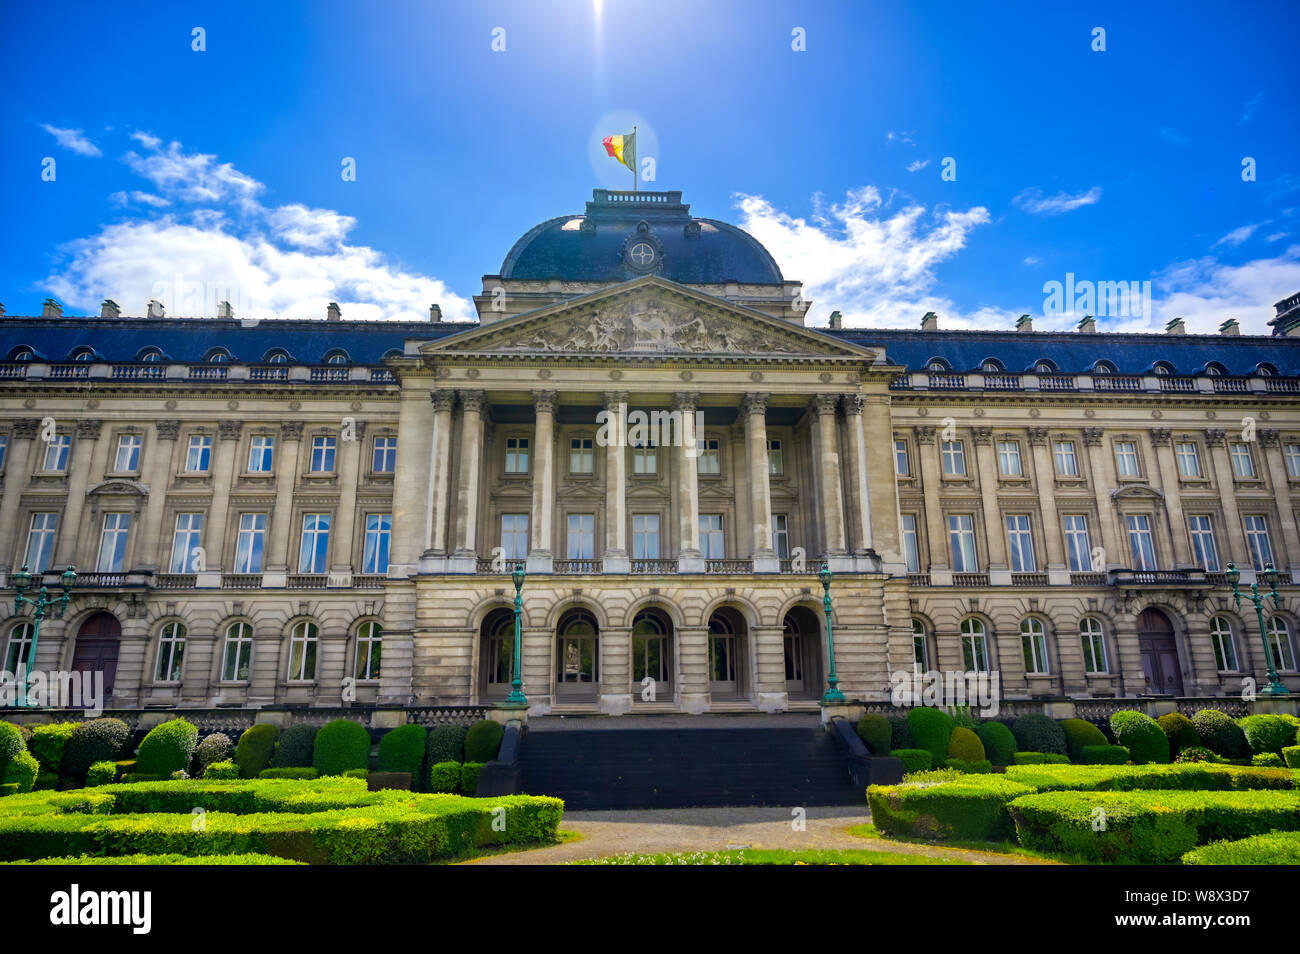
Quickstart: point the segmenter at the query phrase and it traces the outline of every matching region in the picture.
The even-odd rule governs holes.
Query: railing
[[[900,375],[891,382],[890,389],[909,389],[912,385],[912,375],[905,373]]]
[[[1048,584],[1048,577],[1046,573],[1034,572],[1011,573],[1011,581],[1013,586],[1043,586]]]
[[[1291,393],[1300,392],[1300,380],[1293,378],[1286,378],[1266,377],[1264,379],[1266,390],[1273,392],[1284,392]]]
[[[1077,389],[1077,383],[1074,375],[1056,374],[1037,374],[1040,390],[1062,391]]]
[[[352,578],[352,587],[358,589],[382,589],[387,578],[382,575],[354,575]]]
[[[289,369],[284,366],[250,366],[249,371],[249,381],[274,381],[289,380]]]
[[[1093,385],[1095,390],[1104,391],[1137,391],[1142,390],[1142,380],[1139,376],[1119,375],[1093,375]]]
[[[1241,377],[1212,377],[1214,391],[1217,393],[1243,393],[1250,391],[1248,379]]]
[[[633,574],[658,574],[675,573],[677,569],[677,561],[673,559],[632,559],[629,570]]]
[[[27,363],[12,363],[8,364],[0,365],[0,379],[21,379],[26,378],[28,367]]]
[[[743,559],[710,559],[705,561],[705,572],[711,574],[727,574],[748,573],[752,572],[752,561]]]
[[[222,583],[223,587],[229,589],[260,589],[262,585],[262,574],[223,573]]]
[[[952,578],[953,586],[987,586],[989,583],[989,577],[987,573],[953,573]]]
[[[407,722],[428,726],[435,725],[468,725],[486,718],[490,706],[422,706],[407,709]]]
[[[193,380],[227,380],[229,369],[223,365],[191,365],[188,369],[188,379]]]
[[[77,574],[76,586],[84,588],[102,588],[119,587],[127,585],[130,574],[123,572],[90,572]]]
[[[476,574],[488,574],[507,575],[511,574],[516,566],[525,566],[525,560],[505,560],[498,569],[493,558],[477,558],[476,563]]]
[[[1119,582],[1129,582],[1139,585],[1153,585],[1184,584],[1192,581],[1188,572],[1179,570],[1135,570],[1122,574],[1130,578]]]
[[[310,368],[310,380],[314,382],[330,382],[345,381],[349,379],[350,373],[348,368],[344,367],[322,367],[322,368]]]
[[[373,382],[391,382],[395,381],[395,377],[392,371],[386,368],[376,368],[371,370],[369,379]]]
[[[49,377],[56,379],[77,379],[88,378],[90,370],[89,363],[83,363],[51,365]]]
[[[111,375],[113,379],[122,380],[159,380],[165,378],[166,374],[165,366],[155,363],[135,365],[113,365]]]
[[[195,574],[177,574],[167,573],[154,576],[154,587],[158,589],[195,589],[197,578]]]
[[[1019,375],[1007,373],[984,373],[985,387],[989,389],[997,389],[1018,390],[1022,389],[1022,381]]]
[[[820,562],[813,560],[814,561],[805,560],[801,570],[796,571],[794,567],[795,561],[791,559],[783,559],[779,561],[780,572],[784,574],[791,574],[798,572],[812,575],[816,575],[820,569]]]
[[[1161,391],[1170,392],[1194,392],[1196,389],[1196,383],[1194,378],[1190,377],[1175,377],[1163,376],[1159,378]]]
[[[910,586],[927,587],[931,586],[930,578],[930,574],[926,573],[909,573],[907,578]]]
[[[1233,718],[1239,718],[1249,714],[1250,710],[1246,701],[1237,696],[1227,696],[1223,697],[1201,697],[1181,698],[1176,700],[1177,710],[1188,718],[1201,709],[1211,708],[1218,709]]]
[[[602,561],[593,559],[553,560],[553,574],[591,574],[600,573],[602,568]]]
[[[324,589],[328,587],[328,574],[291,574],[287,576],[286,587],[297,589]]]
[[[929,378],[931,388],[956,389],[966,388],[966,375],[958,373],[931,372]]]
[[[1096,586],[1105,585],[1107,581],[1105,572],[1071,572],[1070,577],[1071,585],[1078,586]]]

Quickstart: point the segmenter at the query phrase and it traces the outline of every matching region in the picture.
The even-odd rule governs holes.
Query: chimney
[[[1028,314],[1023,314],[1018,319],[1015,326],[1017,331],[1024,332],[1032,332],[1033,328],[1032,317]]]
[[[227,301],[220,301],[217,306],[217,318],[222,319],[231,319],[234,317],[233,306]]]
[[[429,309],[430,317],[430,321],[434,323],[440,323],[442,320],[442,314],[440,306],[437,304],[431,304]]]
[[[1176,335],[1182,335],[1186,334],[1186,326],[1182,317],[1176,317],[1169,320],[1166,326],[1165,333]]]
[[[828,327],[832,330],[838,330],[842,329],[842,316],[840,311],[836,310],[830,314]]]
[[[1280,301],[1275,304],[1276,316],[1268,322],[1273,328],[1273,335],[1295,336],[1300,333],[1300,291]]]
[[[1222,323],[1219,329],[1219,334],[1235,336],[1241,334],[1239,322],[1235,319],[1228,319]]]
[[[120,308],[114,300],[106,299],[101,303],[101,318],[119,318],[121,314]]]
[[[1081,333],[1097,333],[1097,324],[1094,316],[1085,316],[1077,323],[1077,331]]]
[[[927,312],[923,317],[921,323],[921,330],[928,332],[939,331],[939,320],[937,314],[933,312]]]
[[[165,318],[165,309],[161,302],[154,300],[149,300],[147,307],[147,318]]]
[[[52,298],[48,298],[43,302],[42,318],[62,318],[62,307],[58,301]]]
[[[340,306],[335,302],[330,302],[327,307],[327,320],[332,321],[337,321],[341,320],[342,314]]]

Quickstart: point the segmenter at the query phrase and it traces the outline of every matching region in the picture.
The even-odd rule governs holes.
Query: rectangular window
[[[569,514],[567,520],[567,558],[571,560],[589,560],[594,559],[594,514]]]
[[[632,454],[633,468],[633,474],[642,476],[655,475],[657,471],[657,448],[650,446],[639,446],[633,448]]]
[[[660,522],[658,514],[633,514],[633,558],[638,559],[652,560],[659,558],[659,528]]]
[[[697,472],[702,475],[720,475],[720,445],[718,439],[707,439],[701,438],[698,442]]]
[[[1074,441],[1056,441],[1053,445],[1054,451],[1055,469],[1057,476],[1070,477],[1075,477],[1079,475],[1078,463]]]
[[[525,513],[502,514],[501,544],[505,560],[521,560],[526,559],[529,548],[529,515]]]
[[[1251,557],[1253,566],[1256,571],[1263,571],[1267,565],[1273,563],[1273,558],[1266,517],[1258,515],[1247,515],[1242,518],[1248,547]]]
[[[963,660],[967,672],[990,672],[987,638],[981,627],[971,628],[962,634]]]
[[[1000,474],[1004,476],[1015,477],[1023,476],[1023,470],[1020,452],[1020,446],[1018,442],[1013,440],[1004,440],[997,443]]]
[[[53,560],[54,545],[58,524],[58,514],[50,512],[32,513],[24,562],[32,574],[40,574],[49,568]]]
[[[1217,670],[1222,671],[1237,671],[1237,663],[1233,638],[1230,626],[1223,617],[1214,617],[1211,621],[1210,635],[1215,654]]]
[[[335,468],[335,458],[337,447],[337,439],[332,436],[315,436],[312,441],[312,446],[310,460],[310,473],[332,473]]]
[[[1062,516],[1068,568],[1072,572],[1103,572],[1106,567],[1093,567],[1090,539],[1086,514]]]
[[[1096,619],[1086,616],[1080,623],[1081,647],[1084,659],[1085,671],[1092,674],[1102,674],[1108,671],[1102,624]]]
[[[1187,520],[1194,561],[1204,570],[1213,572],[1220,569],[1216,545],[1210,515],[1188,515]]]
[[[114,473],[133,473],[138,472],[140,464],[140,456],[142,445],[142,436],[134,434],[124,434],[119,436],[114,461]]]
[[[299,566],[298,572],[305,574],[321,574],[328,571],[328,552],[330,521],[330,513],[310,513],[303,516]]]
[[[1036,567],[1029,514],[1014,514],[1005,517],[1009,549],[1010,571],[1015,572],[1034,572]]]
[[[1122,441],[1114,444],[1118,477],[1139,477],[1139,467],[1136,443],[1132,442]]]
[[[47,443],[43,463],[43,471],[51,473],[61,473],[67,469],[72,437],[67,434],[56,434]]]
[[[1288,443],[1284,445],[1284,456],[1288,477],[1294,479],[1300,479],[1300,443]],[[3,455],[3,449],[0,447],[0,459]]]
[[[389,565],[389,556],[392,524],[391,513],[366,514],[365,534],[363,546],[362,572],[366,574],[387,574]]]
[[[974,572],[978,570],[973,515],[967,514],[957,514],[948,516],[948,525],[954,572]]]
[[[1125,516],[1133,569],[1143,571],[1155,570],[1157,568],[1152,530],[1149,516],[1139,514]]]
[[[964,445],[962,441],[942,441],[941,446],[941,455],[944,476],[966,476],[966,464],[964,454]]]
[[[198,572],[202,530],[204,518],[203,513],[179,513],[176,517],[170,572],[185,574]]]
[[[262,573],[267,527],[267,513],[243,513],[240,518],[234,573]]]
[[[379,474],[394,473],[396,466],[396,457],[398,442],[398,438],[394,436],[376,436],[373,445],[372,473]]]
[[[920,573],[919,554],[919,547],[916,515],[908,513],[900,515],[903,546],[908,573]]]
[[[782,475],[784,472],[783,461],[783,445],[781,440],[777,439],[768,439],[767,444],[768,462],[770,475]]]
[[[1026,674],[1046,674],[1050,672],[1047,654],[1046,639],[1042,623],[1034,617],[1023,622],[1021,627],[1022,639],[1022,648]]]
[[[1184,478],[1200,478],[1202,475],[1197,444],[1193,442],[1178,442],[1175,446],[1176,457],[1180,476]]]
[[[899,476],[910,476],[910,466],[908,444],[906,440],[899,439],[894,442],[896,473]]]
[[[725,559],[725,552],[723,532],[723,516],[719,514],[699,514],[699,531],[701,551],[704,559]]]
[[[924,673],[929,671],[927,637],[923,628],[919,621],[913,621],[914,672]]]
[[[275,437],[267,435],[256,435],[251,438],[248,465],[248,472],[253,473],[271,473],[273,468]]]
[[[772,514],[772,547],[777,557],[782,560],[789,559],[789,549],[788,518],[786,514]]]
[[[211,460],[212,439],[211,435],[192,435],[189,439],[186,458],[185,471],[191,473],[205,473],[209,471]]]
[[[1239,479],[1253,479],[1256,475],[1252,456],[1250,450],[1249,443],[1230,443],[1229,448],[1230,456],[1235,477]]]
[[[573,438],[570,442],[570,472],[574,474],[589,474],[594,473],[593,438]]]
[[[119,573],[124,570],[131,517],[130,513],[106,513],[103,520],[96,572]]]
[[[506,441],[506,450],[505,473],[510,474],[527,474],[529,470],[529,437],[508,437]]]

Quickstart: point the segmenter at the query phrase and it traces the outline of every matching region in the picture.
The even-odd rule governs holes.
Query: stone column
[[[605,409],[609,415],[608,422],[611,426],[611,440],[606,444],[605,465],[606,488],[605,503],[605,542],[602,567],[605,573],[626,574],[630,572],[627,541],[626,488],[626,392],[605,392]]]
[[[939,586],[951,585],[951,565],[947,562],[948,546],[947,532],[941,505],[943,489],[942,474],[936,441],[936,427],[932,425],[923,425],[915,427],[915,438],[925,513],[926,534],[929,559],[928,570],[932,585]]]
[[[15,419],[10,434],[10,442],[4,467],[3,496],[0,506],[0,572],[7,572],[14,567],[9,562],[12,556],[16,566],[21,566],[24,555],[21,549],[26,543],[25,535],[17,525],[21,495],[32,471],[31,457],[35,438],[40,426],[39,418]]]
[[[1062,529],[1056,505],[1055,484],[1055,472],[1052,449],[1049,445],[1048,429],[1043,427],[1032,427],[1027,430],[1035,468],[1036,481],[1045,548],[1045,564],[1049,585],[1069,585],[1070,579],[1065,562]],[[1084,441],[1088,442],[1089,438],[1085,434]]]
[[[844,512],[844,499],[841,478],[840,458],[836,411],[839,396],[834,394],[817,394],[810,405],[816,414],[820,448],[819,475],[826,559],[831,569],[837,571],[853,571],[852,560],[847,558]]]
[[[551,573],[553,569],[553,527],[555,504],[555,468],[554,425],[557,396],[555,391],[534,391],[535,427],[532,451],[532,500],[530,522],[530,547],[526,567],[528,573]]]
[[[218,423],[218,440],[212,450],[212,499],[209,524],[207,531],[207,573],[199,575],[199,586],[221,586],[221,570],[227,565],[225,559],[225,542],[228,529],[230,493],[240,437],[242,432],[242,421],[223,420]]]
[[[695,431],[696,393],[677,393],[674,399],[674,410],[680,413],[682,438],[678,453],[678,498],[679,540],[678,573],[702,573],[705,569],[704,560],[699,547],[699,529],[697,439]]]
[[[985,426],[972,427],[972,442],[986,523],[987,541],[988,570],[991,585],[1010,585],[1011,581],[1005,523],[998,501],[998,469],[995,452],[992,446],[992,428]]]
[[[780,571],[780,563],[772,546],[770,482],[765,416],[770,396],[765,393],[749,393],[742,398],[752,521],[752,533],[751,546],[754,573],[774,573]]]
[[[1103,454],[1089,451],[1088,455],[1091,478],[1097,503],[1100,543],[1105,555],[1102,565],[1090,566],[1094,572],[1104,572],[1112,568],[1128,566],[1127,545],[1121,531],[1117,508],[1114,506],[1112,494],[1116,488],[1116,478],[1112,476]],[[1099,427],[1083,428],[1083,437],[1086,447],[1100,447],[1105,431]],[[1098,541],[1096,534],[1091,534],[1089,542],[1095,550]]]
[[[438,390],[429,394],[434,408],[433,430],[431,444],[426,527],[426,555],[435,561],[445,560],[447,553],[448,508],[450,495],[452,412],[456,393],[451,390]]]
[[[1212,428],[1203,430],[1209,452],[1215,485],[1219,492],[1227,540],[1227,551],[1219,553],[1224,566],[1229,562],[1235,562],[1242,575],[1242,583],[1254,582],[1256,578],[1236,501],[1234,474],[1225,443],[1226,433],[1223,428]]]
[[[1279,431],[1275,429],[1261,429],[1257,431],[1275,499],[1279,500],[1278,515],[1280,526],[1280,548],[1277,540],[1273,541],[1275,567],[1282,571],[1290,573],[1293,581],[1300,579],[1300,531],[1297,527],[1293,507],[1289,505],[1291,494],[1287,470],[1280,445]]]
[[[868,477],[868,466],[863,416],[866,399],[861,395],[844,395],[843,402],[848,440],[849,470],[849,509],[851,517],[850,524],[856,545],[855,552],[859,569],[870,572],[880,568],[873,541],[871,504]],[[887,445],[891,450],[890,458],[892,461],[892,439]]]
[[[303,421],[287,421],[281,423],[274,460],[276,502],[271,517],[267,547],[266,571],[263,576],[263,587],[283,587],[287,584],[289,542],[293,509],[294,490],[297,478],[301,442],[304,426]]]
[[[102,427],[102,420],[83,420],[76,423],[70,463],[67,496],[63,517],[59,530],[55,556],[51,569],[77,562],[78,543],[84,533],[82,525],[93,458]]]
[[[1163,493],[1169,538],[1172,548],[1173,564],[1175,568],[1189,568],[1195,566],[1178,483],[1178,475],[1171,444],[1172,433],[1170,428],[1151,428],[1150,437],[1154,452],[1155,463],[1154,472],[1159,476],[1158,484]]]
[[[755,626],[751,627],[751,646],[755,656],[753,671],[756,682],[753,697],[758,708],[766,712],[779,712],[788,708],[789,698],[785,681],[784,626]]]
[[[338,509],[333,519],[330,544],[332,555],[329,586],[350,587],[352,583],[357,493],[364,456],[363,452],[366,430],[366,421],[354,421],[351,439],[345,433],[341,438],[337,471],[340,490]]]
[[[475,573],[477,568],[476,536],[479,506],[480,476],[482,464],[483,423],[482,416],[485,405],[485,393],[480,390],[465,390],[459,392],[462,409],[462,433],[456,503],[458,517],[456,527],[456,548],[447,568],[452,573]]]
[[[860,419],[864,442],[867,512],[864,516],[871,529],[869,548],[877,551],[881,571],[894,575],[905,575],[907,571],[902,551],[897,478],[895,472],[893,423],[889,394],[868,394],[860,397],[863,410]]]
[[[145,571],[168,572],[170,568],[170,549],[162,529],[168,486],[173,472],[175,443],[179,433],[179,420],[160,420],[155,422],[156,437],[153,445],[148,448],[148,498],[136,550],[138,567]]]
[[[674,692],[676,705],[685,712],[694,714],[707,711],[709,707],[708,632],[707,626],[684,627],[674,631],[675,647],[678,669]]]

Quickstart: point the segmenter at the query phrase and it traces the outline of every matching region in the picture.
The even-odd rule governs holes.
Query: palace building
[[[4,668],[103,671],[113,707],[489,705],[509,693],[514,633],[512,568],[523,564],[522,681],[534,713],[814,709],[832,668],[818,570],[832,569],[834,667],[846,697],[883,702],[895,671],[996,671],[1007,700],[1233,696],[1266,677],[1265,638],[1286,684],[1298,690],[1300,529],[1300,294],[1278,304],[1273,336],[1187,334],[1177,318],[1163,334],[1041,331],[944,332],[933,314],[907,330],[805,326],[806,300],[759,242],[729,223],[693,217],[679,192],[595,192],[584,213],[548,219],[519,238],[476,298],[477,322],[374,322],[347,321],[333,304],[319,321],[169,318],[152,302],[145,318],[122,317],[112,301],[98,317],[65,317],[54,300],[40,317],[0,317],[0,555],[9,613],[15,572],[25,564],[57,593],[59,574],[70,564],[80,573],[67,612],[44,621],[33,662],[30,615],[0,618]],[[1232,561],[1267,594],[1266,565],[1278,568],[1280,607],[1268,602],[1263,636],[1248,600],[1237,610],[1225,572]]]

